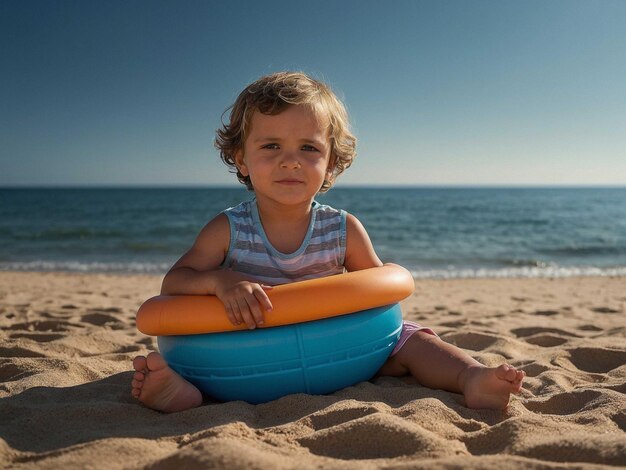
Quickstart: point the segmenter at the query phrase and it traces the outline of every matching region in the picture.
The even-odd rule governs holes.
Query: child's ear
[[[335,170],[331,167],[329,167],[326,172],[325,180],[326,179],[328,181],[332,181],[333,179],[333,170]]]
[[[246,165],[244,159],[243,152],[240,150],[235,152],[234,161],[235,159],[235,164],[240,173],[244,176],[249,176],[249,173]]]

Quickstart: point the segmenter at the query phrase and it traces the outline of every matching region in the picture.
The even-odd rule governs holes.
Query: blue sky
[[[357,161],[340,180],[340,184],[491,185],[626,185],[626,2],[621,0],[585,1],[279,1],[53,1],[3,0],[0,4],[0,186],[47,185],[213,185],[238,184],[219,159],[212,142],[222,114],[245,85],[264,74],[285,69],[302,70],[328,83],[347,104],[359,143]]]

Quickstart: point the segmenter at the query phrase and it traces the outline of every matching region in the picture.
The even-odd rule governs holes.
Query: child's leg
[[[160,354],[153,352],[146,357],[138,356],[132,361],[135,372],[132,382],[132,395],[150,408],[168,413],[181,411],[198,406],[202,403],[202,396],[200,391],[192,384],[184,379],[171,369]]]
[[[395,355],[389,358],[377,374],[399,376],[410,374],[426,387],[464,394],[467,407],[473,408],[484,408],[505,409],[509,402],[510,394],[519,392],[525,373],[505,364],[495,368],[490,368],[481,364],[459,348],[443,341],[438,337],[423,331],[416,331]]]

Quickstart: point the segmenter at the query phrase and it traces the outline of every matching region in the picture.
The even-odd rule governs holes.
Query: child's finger
[[[257,326],[254,318],[250,311],[249,307],[244,297],[237,300],[238,307],[243,320],[249,329],[253,329]]]
[[[241,324],[241,319],[236,317],[238,316],[234,313],[232,306],[229,304],[225,304],[224,307],[225,307],[225,311],[229,320],[233,325],[237,326]]]
[[[250,311],[254,319],[256,325],[259,326],[263,325],[264,319],[263,312],[261,311],[261,307],[257,299],[254,294],[250,294],[246,296],[246,301],[248,305]]]
[[[273,307],[268,295],[266,294],[265,290],[270,290],[274,287],[261,285],[262,289],[257,289],[253,291],[255,297],[258,301],[264,310],[269,312],[272,311]]]
[[[241,321],[237,319],[237,318],[234,314],[230,313],[227,312],[227,315],[230,322],[235,326],[239,326],[241,323]]]

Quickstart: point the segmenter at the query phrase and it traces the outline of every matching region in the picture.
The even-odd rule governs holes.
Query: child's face
[[[243,153],[238,152],[235,159],[239,170],[244,176],[249,176],[258,200],[266,198],[285,204],[310,203],[318,192],[325,179],[331,177],[332,171],[330,164],[330,145],[326,123],[320,123],[314,111],[307,106],[293,105],[277,115],[266,115],[256,112],[252,116],[250,130],[246,139]]]

